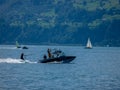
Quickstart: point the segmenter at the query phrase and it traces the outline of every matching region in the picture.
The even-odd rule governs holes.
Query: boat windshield
[[[65,52],[63,52],[59,49],[53,49],[52,52],[53,55],[57,57],[62,56],[66,55],[63,53]]]

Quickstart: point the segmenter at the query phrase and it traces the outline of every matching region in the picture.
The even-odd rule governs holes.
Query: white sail
[[[89,37],[87,43],[86,48],[92,48],[92,45]]]
[[[16,47],[19,48],[20,48],[20,46],[17,40],[16,43]]]

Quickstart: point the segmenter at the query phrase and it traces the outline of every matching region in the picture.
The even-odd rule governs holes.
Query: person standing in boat
[[[52,57],[51,52],[51,51],[48,47],[47,54],[48,52],[48,57],[51,58]]]
[[[24,60],[24,53],[21,53],[20,59]]]

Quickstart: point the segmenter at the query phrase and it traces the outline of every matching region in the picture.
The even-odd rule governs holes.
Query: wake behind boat
[[[33,62],[29,60],[21,60],[21,58],[19,62],[22,63],[36,63],[38,62]]]
[[[63,52],[59,50],[56,50],[52,53],[53,57],[49,58],[44,57],[44,59],[38,61],[38,63],[69,63],[73,61],[76,57],[77,56],[68,56],[64,55],[64,53]]]

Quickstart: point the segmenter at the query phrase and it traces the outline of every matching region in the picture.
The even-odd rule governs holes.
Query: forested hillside
[[[20,42],[22,44],[76,44],[85,45],[88,37],[90,37],[93,44],[97,46],[104,46],[108,45],[113,46],[120,46],[120,0],[0,0],[0,44],[14,44],[16,40]]]

